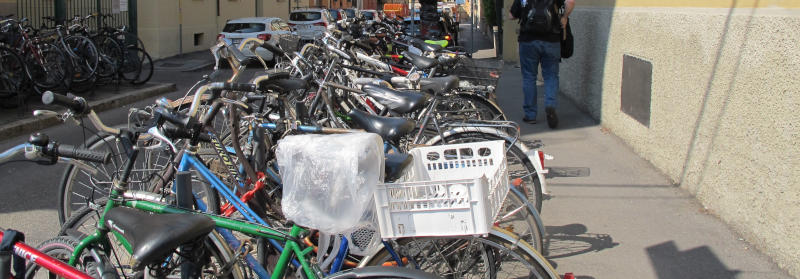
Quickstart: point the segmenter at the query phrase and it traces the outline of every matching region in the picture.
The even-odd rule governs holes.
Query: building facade
[[[800,70],[800,1],[763,0],[575,0],[577,7],[570,18],[575,40],[574,56],[560,63],[560,91],[623,140],[681,187],[693,194],[702,204],[793,275],[800,276],[800,200],[800,82]],[[517,21],[504,18],[503,60],[513,63],[518,62]],[[513,0],[504,0],[504,15]]]

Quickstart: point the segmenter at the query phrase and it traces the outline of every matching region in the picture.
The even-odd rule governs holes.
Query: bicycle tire
[[[125,81],[132,82],[136,80],[140,74],[142,65],[135,47],[124,47],[123,50],[123,57],[121,65],[119,69],[119,77]]]
[[[450,135],[446,135],[443,140],[441,138],[432,145],[452,143],[460,143],[495,140],[505,140],[507,151],[506,156],[508,165],[509,179],[512,180],[519,178],[524,186],[522,191],[534,205],[537,211],[541,212],[542,208],[543,194],[540,180],[532,163],[525,153],[514,143],[503,137],[494,134],[477,131],[467,131],[469,132],[455,133]]]
[[[527,243],[512,234],[496,228],[486,237],[461,236],[453,237],[426,237],[402,238],[394,241],[395,250],[403,260],[407,268],[415,268],[441,276],[461,278],[559,278],[545,258]],[[382,248],[375,255],[371,257],[363,264],[369,266],[392,266],[396,264],[388,250]],[[472,262],[462,262],[466,260],[472,260]]]
[[[72,67],[65,53],[57,47],[47,43],[37,43],[38,54],[27,50],[22,57],[26,65],[26,73],[35,86],[43,90],[53,89],[57,87],[65,85],[66,79],[72,75]]]
[[[107,256],[100,249],[88,248],[78,259],[76,268],[81,271],[95,278],[114,279],[118,279],[119,277]],[[36,248],[47,255],[60,260],[64,262],[68,262],[79,242],[77,239],[67,236],[61,236],[45,241]],[[46,271],[46,270],[34,264],[27,264],[25,278],[33,279],[38,271]],[[55,274],[49,273],[47,276],[52,278]]]
[[[98,67],[99,57],[98,49],[91,39],[80,35],[71,35],[65,38],[64,37],[64,42],[70,49],[65,51],[73,62],[73,69],[72,82],[79,83],[91,80],[94,76]]]
[[[75,210],[87,204],[95,197],[99,198],[108,196],[108,192],[115,174],[123,165],[127,158],[122,145],[115,135],[94,135],[83,144],[87,148],[112,153],[112,157],[108,164],[102,164],[87,162],[76,162],[67,166],[61,180],[59,191],[59,203],[58,212],[59,222],[63,224],[67,217]],[[146,149],[140,154],[128,184],[128,188],[132,190],[155,191],[160,189],[154,189],[159,182],[167,180],[162,171],[166,169],[172,159],[160,151]]]
[[[101,78],[106,78],[113,77],[118,71],[121,66],[123,54],[121,45],[111,37],[103,35],[98,35],[91,38],[93,39],[98,49],[100,56],[100,61],[98,65],[97,76]]]
[[[6,47],[0,46],[0,105],[4,108],[14,108],[23,104],[24,96],[22,93],[22,89],[27,79],[26,74],[25,65],[21,57],[12,50]]]
[[[142,49],[138,48],[136,50],[136,57],[138,57],[140,66],[139,73],[135,79],[131,81],[132,84],[137,85],[143,84],[149,81],[152,77],[154,70],[154,65],[150,56],[147,52]]]
[[[465,93],[459,93],[456,95],[470,100],[473,105],[479,110],[485,112],[483,117],[488,118],[482,120],[492,120],[505,121],[507,120],[506,116],[502,110],[498,105],[486,98],[482,96],[473,94]]]
[[[411,269],[395,267],[379,266],[368,266],[370,267],[365,267],[338,272],[327,277],[324,279],[344,279],[367,278],[394,278],[401,279],[405,278],[412,279],[431,279],[440,278],[432,274],[422,271]]]

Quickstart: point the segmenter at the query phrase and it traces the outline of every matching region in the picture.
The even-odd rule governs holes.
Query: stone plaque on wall
[[[652,76],[652,63],[643,59],[628,55],[624,55],[623,58],[621,96],[621,111],[625,113],[649,128],[650,123]]]

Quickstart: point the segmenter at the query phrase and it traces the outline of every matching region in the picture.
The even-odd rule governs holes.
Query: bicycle
[[[34,248],[24,243],[24,234],[17,231],[0,229],[0,238],[5,246],[0,248],[0,252],[11,252],[13,255],[0,255],[0,279],[10,279],[13,271],[14,278],[31,278],[31,273],[40,268],[46,269],[50,276],[59,276],[63,278],[74,279],[90,279],[94,277],[64,263],[61,259],[55,257],[63,255],[67,252],[71,255],[70,246],[61,244],[74,240],[64,237],[60,237],[45,241],[36,248]],[[28,264],[26,268],[25,264],[26,260]]]
[[[204,274],[210,274],[216,277],[223,276],[231,276],[245,250],[238,250],[236,255],[227,251],[214,249],[226,247],[211,241],[220,239],[207,236],[216,226],[262,236],[285,243],[281,259],[273,271],[272,278],[280,278],[286,273],[285,264],[289,262],[292,256],[296,256],[305,276],[312,278],[322,277],[304,257],[311,251],[307,248],[303,249],[295,240],[308,231],[293,225],[289,232],[278,231],[249,223],[206,214],[194,213],[188,210],[139,199],[128,199],[125,194],[127,190],[125,184],[139,151],[133,148],[122,173],[114,183],[114,189],[110,195],[105,209],[101,215],[101,221],[93,234],[86,236],[77,243],[68,241],[56,241],[63,251],[71,251],[68,263],[74,266],[84,259],[84,253],[97,254],[98,262],[88,268],[109,267],[111,261],[104,258],[104,252],[111,252],[109,233],[119,240],[132,256],[132,270],[139,272],[144,271],[163,276],[181,266],[181,273],[192,277]],[[27,143],[14,148],[0,155],[0,160],[6,160],[25,149],[26,158],[33,159],[38,157],[50,162],[56,161],[63,157],[68,156],[78,159],[108,160],[111,154],[97,154],[97,152],[60,145],[52,142],[44,135],[37,135]],[[430,276],[417,271],[383,268],[371,268],[366,270],[345,272],[333,275],[333,278],[387,278],[430,278]],[[103,277],[115,276],[117,271],[112,265],[110,269],[103,269]],[[133,208],[151,212],[172,214],[151,216]],[[180,249],[181,253],[171,254],[175,249]],[[244,249],[247,245],[241,245],[239,249]],[[142,228],[143,223],[149,224]]]
[[[72,66],[65,53],[55,46],[44,41],[37,37],[32,37],[28,34],[32,29],[23,25],[28,20],[24,18],[18,21],[13,19],[5,19],[0,22],[0,31],[10,35],[10,40],[8,43],[23,60],[28,78],[32,81],[35,86],[34,89],[41,90],[53,89],[62,86],[66,85],[66,77],[72,76]]]
[[[241,89],[253,88],[252,87],[252,85],[240,85],[242,86]],[[194,96],[197,98],[204,95],[200,92]],[[201,102],[195,101],[191,103],[194,104],[198,104]],[[192,108],[194,109],[190,109],[190,111],[196,111],[196,109]],[[232,199],[236,199],[234,195]],[[94,120],[92,120],[92,122],[97,122]],[[208,88],[204,89],[206,90],[210,89]],[[90,119],[92,119],[91,116]],[[230,114],[233,115],[235,114]],[[212,106],[213,108],[213,105]]]

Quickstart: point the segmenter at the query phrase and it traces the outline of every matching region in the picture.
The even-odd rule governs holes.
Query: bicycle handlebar
[[[89,161],[103,164],[107,164],[110,160],[111,156],[111,152],[105,153],[101,152],[79,147],[70,145],[60,144],[55,143],[52,149],[50,150],[54,156],[70,158],[85,161]]]
[[[109,162],[111,157],[111,152],[102,152],[80,147],[58,143],[54,141],[50,141],[48,135],[40,133],[35,133],[30,136],[28,143],[33,146],[41,149],[40,152],[45,155],[53,157],[62,157],[105,164]]]
[[[46,92],[42,94],[42,103],[46,105],[56,105],[68,108],[70,110],[74,113],[80,115],[86,114],[90,110],[88,104],[84,98],[76,96],[71,95],[63,95],[54,93],[50,91],[46,91]]]

